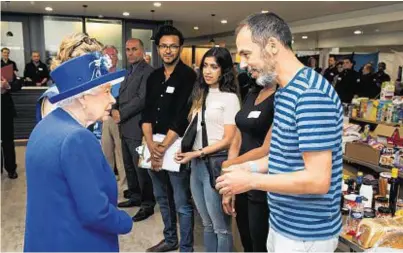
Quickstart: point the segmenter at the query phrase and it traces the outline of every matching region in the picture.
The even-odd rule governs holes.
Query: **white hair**
[[[107,84],[104,84],[100,85],[85,91],[73,96],[62,100],[56,103],[57,108],[58,107],[62,107],[62,108],[71,104],[76,100],[86,95],[94,95],[98,94],[100,88],[104,87]]]

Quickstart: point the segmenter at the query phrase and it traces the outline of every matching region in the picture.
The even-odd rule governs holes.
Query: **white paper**
[[[261,111],[251,111],[248,116],[248,118],[259,118],[259,117],[261,113]]]
[[[165,170],[175,172],[179,172],[180,168],[180,164],[179,164],[174,160],[175,154],[176,153],[180,150],[182,138],[178,138],[168,149],[165,153],[163,161],[162,169]],[[136,150],[140,155],[142,159],[142,163],[138,165],[141,167],[147,169],[151,169],[151,162],[146,163],[148,162],[147,161],[150,157],[150,153],[148,149],[147,145],[143,145],[139,147]],[[159,134],[155,134],[152,139],[156,142],[161,142],[165,139],[165,135]]]
[[[166,93],[170,93],[170,94],[174,93],[175,87],[168,86],[166,90]]]

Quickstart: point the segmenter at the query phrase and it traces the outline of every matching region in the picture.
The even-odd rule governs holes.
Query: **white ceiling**
[[[238,22],[250,14],[256,12],[263,10],[268,10],[276,13],[282,17],[288,22],[292,22],[334,14],[338,14],[353,11],[392,4],[397,2],[379,1],[352,2],[348,1],[341,2],[335,1],[325,1],[321,2],[307,1],[279,2],[281,1],[225,1],[220,2],[216,1],[205,2],[197,1],[160,1],[163,5],[157,8],[153,6],[153,2],[133,2],[111,1],[104,2],[96,1],[69,1],[64,2],[49,1],[45,2],[29,1],[13,1],[8,3],[1,1],[1,11],[32,13],[74,15],[84,15],[84,11],[82,5],[88,5],[85,15],[90,16],[97,16],[139,19],[151,19],[150,9],[155,9],[154,20],[173,20],[175,26],[181,30],[186,37],[195,37],[212,33],[212,24],[211,13],[217,14],[214,21],[214,33],[226,32],[234,30]],[[48,6],[53,7],[53,12],[46,12],[44,8]],[[121,14],[126,11],[130,13],[130,17],[125,17]],[[221,19],[225,19],[229,22],[224,25],[220,23]],[[194,31],[193,26],[198,26],[200,30]]]

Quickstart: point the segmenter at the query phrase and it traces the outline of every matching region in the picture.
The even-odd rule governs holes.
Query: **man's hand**
[[[28,77],[27,78],[26,76],[25,81],[32,82],[32,79]]]
[[[235,204],[235,195],[231,196],[232,195],[224,195],[222,198],[222,203],[224,212],[228,215],[230,215],[234,217],[236,217]]]
[[[160,159],[151,159],[151,168],[152,170],[157,172],[161,170],[162,168],[162,161],[164,160]]]
[[[114,109],[112,111],[112,117],[116,124],[120,123],[120,114],[118,110]]]
[[[153,150],[153,154],[155,158],[159,159],[163,159],[164,156],[167,149],[168,148],[160,143],[156,143],[156,145],[154,145]]]
[[[41,82],[37,82],[39,83],[35,83],[37,84],[35,85],[39,87],[43,85],[42,84]]]
[[[220,191],[218,192],[223,195],[234,195],[246,192],[252,189],[251,183],[252,181],[252,173],[239,169],[234,169],[236,170],[231,170],[217,178],[216,183],[216,189]]]

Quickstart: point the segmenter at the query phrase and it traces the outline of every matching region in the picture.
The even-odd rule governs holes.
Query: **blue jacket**
[[[130,216],[125,212],[117,209],[117,185],[113,172],[103,154],[100,144],[92,133],[83,127],[61,108],[57,108],[37,124],[32,133],[27,144],[26,155],[27,203],[25,237],[24,251],[58,252],[119,251],[118,240],[118,234],[125,234],[131,231],[133,223]]]

